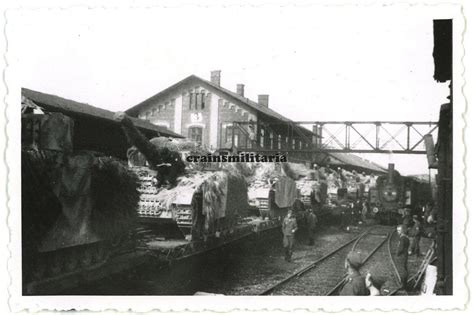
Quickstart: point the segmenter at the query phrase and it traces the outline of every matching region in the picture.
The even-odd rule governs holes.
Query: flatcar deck
[[[267,220],[257,218],[254,218],[242,224],[236,225],[234,229],[221,232],[219,235],[205,239],[189,241],[183,239],[179,240],[155,238],[153,235],[148,235],[143,247],[148,253],[160,261],[175,261],[180,260],[212,250],[213,250],[241,239],[253,235],[257,235],[264,232],[275,229],[281,226],[281,222],[277,219]]]

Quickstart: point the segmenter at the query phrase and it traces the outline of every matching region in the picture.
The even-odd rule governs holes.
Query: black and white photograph
[[[414,310],[455,308],[467,302],[465,252],[467,211],[464,201],[465,187],[463,130],[465,105],[462,72],[462,36],[465,25],[461,4],[427,5],[319,5],[315,3],[206,4],[180,3],[142,7],[89,7],[18,9],[6,12],[5,35],[7,39],[5,80],[8,117],[6,163],[8,167],[11,304],[16,308],[67,310],[127,309],[136,311],[156,309],[199,309],[200,303],[208,309],[244,308],[249,309],[295,309],[298,304],[308,309],[395,309]]]

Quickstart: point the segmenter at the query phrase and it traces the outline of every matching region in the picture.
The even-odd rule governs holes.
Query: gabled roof
[[[77,102],[49,94],[43,93],[25,88],[22,88],[22,96],[23,96],[38,104],[39,106],[51,111],[61,112],[65,114],[72,114],[76,116],[81,116],[105,120],[116,123],[113,118],[114,112],[83,103]],[[154,125],[144,120],[132,118],[132,120],[136,127],[143,130],[155,132],[159,132],[162,136],[166,136],[178,138],[183,138],[182,136],[164,127]]]
[[[236,93],[222,87],[207,80],[201,78],[195,75],[191,75],[142,102],[134,106],[125,112],[135,117],[138,113],[138,110],[161,98],[171,93],[182,86],[191,83],[199,83],[206,87],[213,92],[224,97],[229,98],[234,102],[246,105],[254,109],[260,113],[285,122],[291,122],[291,120],[271,109],[265,106],[260,105],[253,101]]]

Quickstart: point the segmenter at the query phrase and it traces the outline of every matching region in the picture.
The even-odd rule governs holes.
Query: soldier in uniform
[[[298,228],[296,219],[294,218],[292,210],[288,210],[288,214],[287,215],[283,221],[282,225],[283,239],[283,246],[285,250],[285,260],[289,262],[291,261],[292,251],[293,251],[294,239],[294,235],[296,231]]]
[[[381,288],[384,283],[384,280],[378,277],[374,277],[371,273],[366,274],[365,282],[366,286],[369,291],[371,296],[380,296],[381,294]]]
[[[309,244],[310,246],[314,245],[314,237],[316,230],[317,217],[311,209],[308,210],[307,219],[308,232]]]
[[[397,231],[399,235],[399,242],[396,253],[396,262],[397,268],[400,274],[402,288],[405,288],[408,276],[408,271],[407,267],[408,257],[409,243],[410,245],[409,239],[407,235],[407,230],[406,225],[402,224],[397,227]]]
[[[410,247],[408,253],[410,255],[414,254],[415,255],[420,255],[419,244],[421,236],[421,223],[419,220],[417,215],[413,215],[413,224],[411,228],[410,243]]]
[[[339,294],[343,296],[358,296],[369,295],[369,291],[366,286],[366,282],[363,276],[361,275],[359,270],[362,265],[363,260],[360,253],[352,251],[347,255],[345,262],[345,267],[347,271],[347,278],[343,287]]]

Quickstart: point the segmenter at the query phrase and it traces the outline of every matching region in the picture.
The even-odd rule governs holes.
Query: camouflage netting
[[[171,209],[174,204],[181,203],[181,199],[185,196],[189,196],[188,200],[192,199],[189,197],[201,186],[203,182],[210,178],[214,174],[210,172],[199,172],[190,172],[178,178],[178,182],[176,186],[169,189],[163,188],[158,191],[157,199],[161,202],[161,206],[167,209]]]
[[[156,137],[149,140],[152,144],[158,147],[165,147],[171,150],[178,151],[187,151],[193,153],[193,154],[206,155],[211,152],[206,150],[201,146],[196,143],[196,142],[184,139],[174,139],[166,137]]]
[[[304,164],[286,163],[285,172],[290,177],[297,179],[297,185],[302,195],[310,195],[313,190],[316,201],[320,202],[324,202],[326,198],[322,194],[336,195],[339,188],[340,189],[346,189],[350,193],[355,193],[363,191],[367,191],[366,186],[374,187],[376,182],[377,176],[368,176],[363,173],[359,173],[355,171],[350,172],[342,168],[335,170],[329,168],[321,167],[316,170],[310,170]]]
[[[247,196],[247,184],[244,177],[235,169],[230,168],[218,171],[208,172],[195,171],[189,172],[183,176],[179,177],[176,186],[168,189],[162,187],[158,193],[157,198],[160,202],[162,207],[172,210],[174,206],[184,205],[193,207],[193,217],[201,217],[202,221],[197,219],[193,220],[193,231],[199,231],[198,235],[212,235],[217,231],[232,227],[244,210],[248,209]],[[201,195],[199,204],[191,202],[198,194]]]
[[[135,221],[139,199],[138,184],[138,177],[132,172],[122,163],[115,159],[108,157],[99,157],[94,165],[92,176],[91,189],[93,197],[93,204],[91,216],[91,222],[94,232],[103,238],[109,239],[123,234],[131,228]]]

